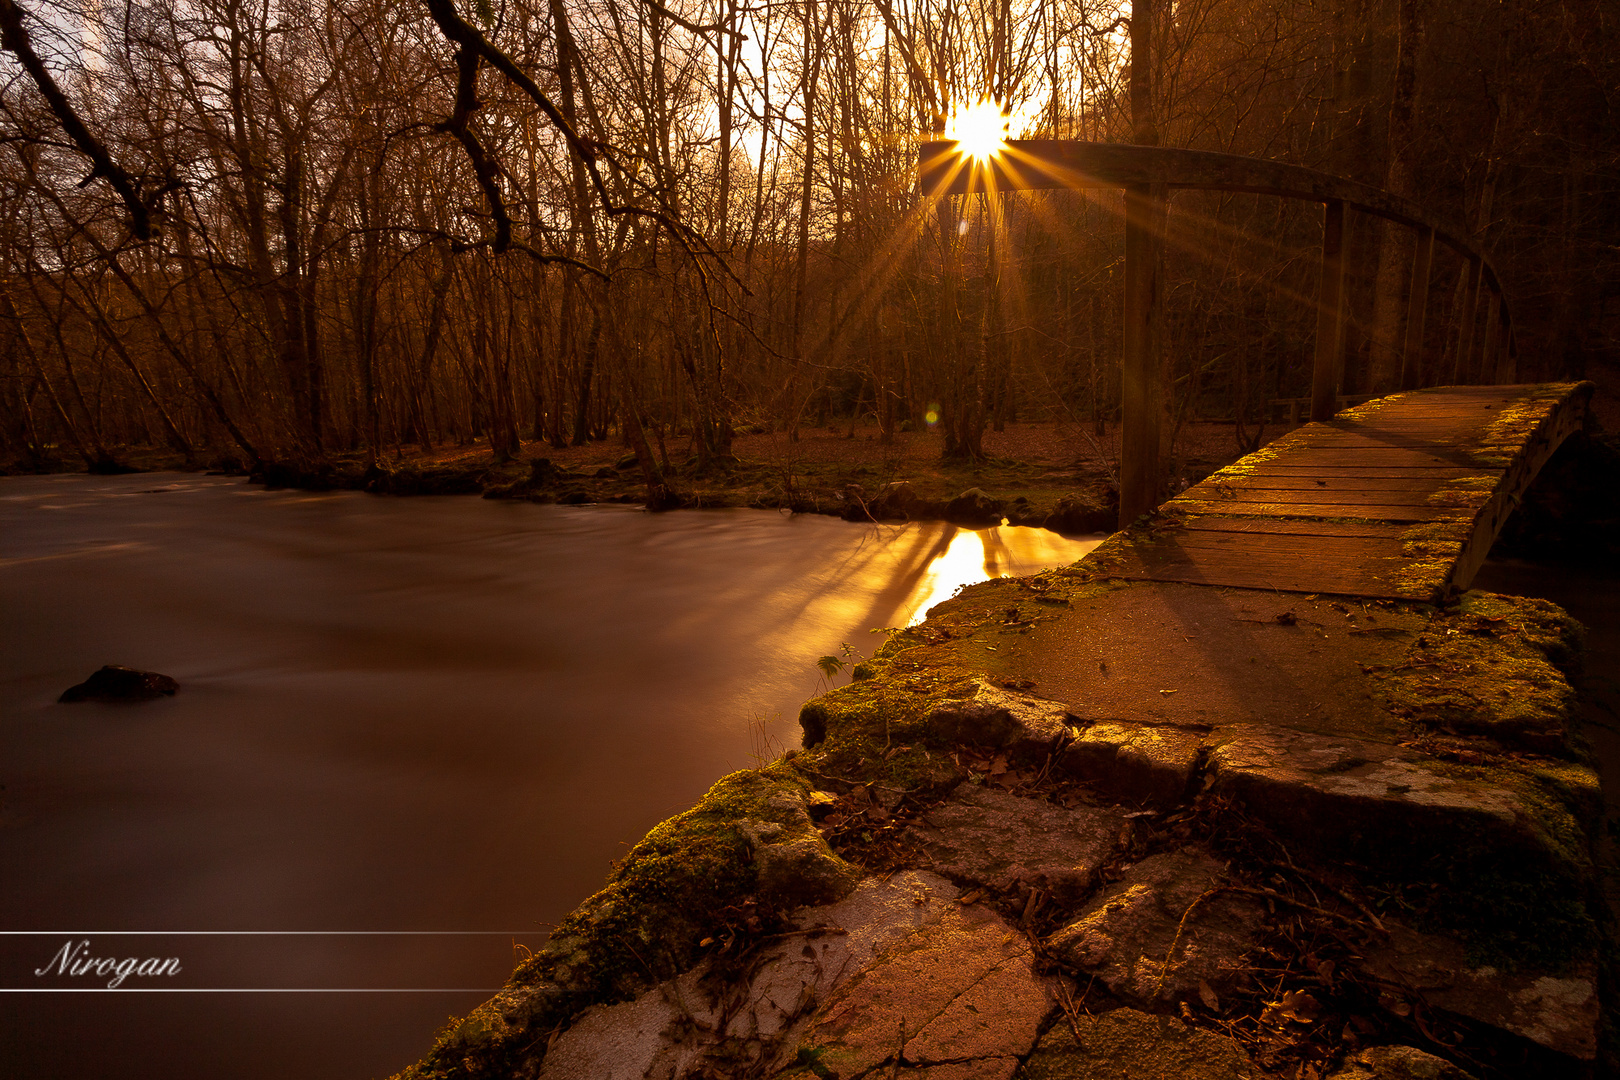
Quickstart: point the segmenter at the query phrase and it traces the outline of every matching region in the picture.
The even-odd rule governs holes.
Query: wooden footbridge
[[[1430,601],[1467,588],[1513,509],[1556,447],[1582,426],[1592,383],[1557,385],[1435,388],[1383,398],[1298,429],[1168,501],[1155,514],[1112,536],[1085,561],[1094,572],[1118,578]]]

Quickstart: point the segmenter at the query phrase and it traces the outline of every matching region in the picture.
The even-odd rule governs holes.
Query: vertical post
[[[1478,316],[1478,297],[1483,267],[1482,259],[1471,258],[1466,269],[1465,289],[1459,314],[1460,318],[1458,345],[1453,367],[1452,380],[1454,384],[1464,384],[1473,377],[1473,354]]]
[[[1159,329],[1161,242],[1166,202],[1166,188],[1161,184],[1127,187],[1124,194],[1126,211],[1123,349],[1121,373],[1120,529],[1157,506],[1161,483],[1160,466],[1164,390]],[[1151,91],[1155,0],[1132,0],[1129,27],[1131,57],[1129,87],[1133,143],[1150,146],[1159,144]]]
[[[1401,391],[1418,389],[1422,384],[1423,366],[1423,346],[1435,234],[1430,227],[1419,234],[1414,258],[1404,339],[1401,357]]]
[[[1491,288],[1488,301],[1486,317],[1481,346],[1481,361],[1479,369],[1479,381],[1501,384],[1498,355],[1501,347],[1500,322],[1502,298],[1499,292]]]
[[[1126,211],[1123,351],[1121,377],[1120,529],[1157,506],[1160,483],[1160,447],[1164,392],[1159,337],[1161,234],[1166,214],[1164,189],[1160,184],[1125,188]]]
[[[1345,207],[1341,199],[1326,202],[1319,288],[1318,315],[1312,389],[1311,421],[1325,421],[1333,416],[1342,357],[1344,314],[1344,264],[1343,251]]]
[[[1500,385],[1508,385],[1516,382],[1516,367],[1511,349],[1511,335],[1505,301],[1501,301],[1501,307],[1493,331],[1497,342],[1495,354],[1495,384]]]

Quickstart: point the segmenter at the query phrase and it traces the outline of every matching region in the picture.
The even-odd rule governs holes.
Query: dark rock
[[[931,730],[942,739],[1006,750],[1015,758],[1032,763],[1039,763],[1070,734],[1067,707],[1060,703],[1005,691],[980,680],[972,697],[942,703],[928,714],[927,722]],[[807,728],[807,746],[813,745]]]
[[[405,468],[394,470],[375,468],[368,472],[362,486],[367,491],[379,494],[402,495],[447,495],[478,494],[482,493],[484,472],[478,469],[452,467],[423,469]]]
[[[1253,1080],[1260,1075],[1232,1039],[1190,1027],[1174,1017],[1150,1015],[1130,1009],[1119,1009],[1098,1015],[1075,1016],[1073,1023],[1059,1022],[1046,1033],[1018,1076],[1023,1080],[1137,1080],[1162,1077],[1178,1080]]]
[[[1367,973],[1384,982],[1404,987],[1431,1006],[1509,1031],[1573,1058],[1590,1061],[1596,1056],[1601,1015],[1594,958],[1589,956],[1564,972],[1506,971],[1470,963],[1466,946],[1449,938],[1418,932],[1391,922],[1389,940],[1368,952],[1363,967]]]
[[[561,505],[582,505],[594,501],[590,493],[580,489],[573,489],[559,494],[556,501]]]
[[[956,524],[974,528],[1000,525],[1003,518],[1004,503],[978,488],[969,488],[948,502],[945,509],[945,518]]]
[[[1070,535],[1082,535],[1114,532],[1117,524],[1118,507],[1102,506],[1085,502],[1073,496],[1065,495],[1059,499],[1051,513],[1044,519],[1044,527],[1052,531]]]
[[[1225,867],[1201,852],[1172,852],[1145,858],[1089,905],[1077,919],[1057,932],[1047,943],[1048,950],[1095,977],[1115,995],[1152,1007],[1166,1001],[1202,999],[1204,986],[1217,993],[1237,980],[1246,965],[1243,956],[1257,945],[1263,907],[1249,897],[1222,892],[1200,902],[1200,898],[1217,886]]]
[[[121,475],[146,471],[138,467],[120,462],[108,456],[103,455],[90,462],[87,468],[87,472],[92,475]]]
[[[102,667],[83,682],[67,689],[58,699],[60,703],[73,703],[88,700],[116,702],[133,702],[174,695],[179,687],[176,681],[168,676],[118,665],[108,665]]]
[[[639,469],[639,460],[635,454],[631,453],[624,456],[615,463],[613,468],[618,471],[625,471]]]
[[[1095,884],[1098,867],[1114,852],[1124,819],[1122,811],[1111,808],[1064,808],[1043,800],[1021,797],[990,788],[974,788],[964,785],[943,805],[928,811],[920,824],[909,829],[905,836],[923,851],[929,867],[955,881],[983,886],[1006,894],[1021,885],[1046,889],[1062,905],[1081,903]]]
[[[555,482],[560,472],[549,458],[535,458],[530,461],[530,483],[537,486],[543,486]]]
[[[1106,721],[1082,729],[1077,739],[1065,747],[1059,766],[1068,774],[1089,783],[1116,798],[1141,804],[1169,806],[1183,802],[1201,754],[1202,734],[1184,729]]]
[[[1033,527],[1039,527],[1043,526],[1048,515],[1043,511],[1038,510],[1023,496],[1016,498],[1006,507],[1005,514],[1007,523],[1014,526]]]
[[[599,468],[592,474],[592,478],[599,479],[618,479],[618,474],[615,468],[605,466]]]
[[[1411,1047],[1401,1046],[1384,1046],[1366,1049],[1348,1058],[1340,1068],[1329,1075],[1327,1080],[1475,1080],[1472,1075],[1443,1059]]]
[[[268,488],[292,488],[316,491],[332,490],[337,485],[337,479],[332,465],[324,464],[309,468],[285,462],[263,461],[249,475],[250,482],[261,484]]]
[[[895,482],[883,486],[866,504],[873,517],[880,520],[909,520],[919,518],[927,504],[918,495],[912,485],[906,482]]]

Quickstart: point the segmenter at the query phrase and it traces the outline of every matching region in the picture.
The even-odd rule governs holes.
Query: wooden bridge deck
[[[1593,385],[1581,383],[1484,387],[1446,387],[1394,395],[1341,412],[1330,421],[1306,425],[1228,467],[1161,506],[1157,512],[1109,539],[1084,561],[1087,568],[1104,577],[1431,601],[1468,586],[1514,506],[1555,449],[1582,425]]]

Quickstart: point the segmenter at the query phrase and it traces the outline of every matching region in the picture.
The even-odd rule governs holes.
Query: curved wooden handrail
[[[1011,190],[1144,187],[1158,184],[1167,188],[1245,192],[1326,203],[1338,201],[1355,210],[1421,231],[1433,229],[1435,237],[1464,258],[1481,261],[1487,285],[1499,294],[1502,286],[1488,255],[1461,230],[1412,201],[1372,186],[1298,165],[1218,152],[1124,144],[1058,140],[1008,140],[1000,154],[980,161],[961,154],[955,141],[922,142],[919,153],[919,176],[925,197]]]

